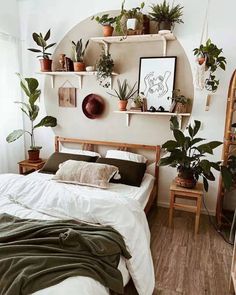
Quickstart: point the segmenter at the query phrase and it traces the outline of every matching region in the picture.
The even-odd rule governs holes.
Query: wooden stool
[[[169,224],[170,228],[172,226],[173,218],[173,211],[174,209],[197,213],[196,214],[195,223],[195,235],[198,232],[200,215],[201,205],[203,193],[203,184],[201,183],[197,183],[196,187],[192,189],[185,188],[177,186],[175,182],[176,181],[173,181],[170,187],[170,201],[169,220]],[[188,199],[195,200],[196,202],[196,206],[192,205],[182,204],[176,202],[176,198],[184,199]]]
[[[24,160],[18,163],[19,167],[19,174],[26,174],[28,170],[30,172],[39,170],[40,169],[43,167],[46,161],[47,160],[40,160],[39,162],[33,163],[28,161],[28,160]]]

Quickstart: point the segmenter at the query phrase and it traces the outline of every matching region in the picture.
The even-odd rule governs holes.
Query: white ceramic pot
[[[133,19],[128,19],[127,22],[127,30],[132,29],[132,30],[136,30],[138,21],[137,20],[136,18],[131,18]]]

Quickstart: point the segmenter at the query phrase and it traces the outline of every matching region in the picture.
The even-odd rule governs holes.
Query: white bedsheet
[[[154,288],[154,276],[153,265],[150,250],[150,234],[146,218],[142,208],[145,202],[140,203],[134,198],[138,198],[143,195],[138,193],[138,188],[131,187],[122,185],[112,184],[110,190],[104,190],[60,183],[57,183],[51,180],[49,175],[35,173],[26,177],[19,175],[8,174],[0,175],[0,213],[8,213],[23,218],[46,219],[66,219],[71,218],[84,221],[98,223],[111,226],[120,232],[132,257],[126,264],[137,290],[140,295],[151,295]],[[52,287],[33,293],[39,295],[64,294],[77,295],[79,290],[79,295],[95,294],[102,295],[108,294],[108,290],[99,283],[92,279],[83,277],[72,277]],[[150,190],[150,176],[145,177],[144,181],[146,188]],[[124,263],[119,266],[124,268]]]

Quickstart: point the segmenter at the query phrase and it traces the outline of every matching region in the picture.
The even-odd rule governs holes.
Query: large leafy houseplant
[[[86,43],[84,47],[83,48],[83,43],[81,38],[77,43],[73,41],[72,42],[73,59],[74,63],[74,71],[83,71],[85,70],[85,66],[84,59],[85,52],[89,43],[89,39]]]
[[[183,7],[179,4],[176,5],[172,4],[172,6],[165,0],[162,3],[158,4],[152,4],[151,7],[151,11],[149,14],[150,18],[155,21],[158,22],[159,26],[159,30],[171,30],[171,29],[175,23],[179,23],[177,24],[183,23],[182,17],[183,15]]]
[[[37,88],[39,84],[37,80],[33,78],[23,78],[18,74],[20,78],[20,85],[23,91],[27,97],[28,101],[26,102],[17,101],[16,103],[20,105],[21,111],[29,118],[30,122],[30,130],[23,129],[19,129],[15,130],[8,135],[6,139],[8,143],[10,143],[18,139],[23,135],[26,134],[30,135],[30,149],[39,151],[41,148],[40,146],[36,146],[35,141],[35,130],[40,127],[55,127],[57,124],[57,119],[51,116],[46,116],[42,119],[36,124],[34,123],[38,116],[39,112],[39,107],[36,103],[40,96],[41,90]]]
[[[211,39],[208,39],[206,43],[207,44],[201,44],[197,49],[196,47],[193,51],[195,56],[199,59],[200,59],[200,63],[205,61],[206,69],[209,70],[209,76],[205,81],[205,88],[210,91],[215,92],[217,89],[219,85],[219,80],[217,80],[215,74],[214,74],[218,68],[225,70],[226,64],[226,59],[225,57],[221,55],[223,51],[223,49],[222,48],[218,48],[215,44],[211,42]]]
[[[199,144],[206,139],[196,137],[201,125],[201,121],[194,120],[194,126],[189,125],[188,130],[188,135],[184,135],[184,134],[181,130],[173,128],[174,140],[169,140],[162,145],[162,148],[166,150],[169,154],[169,155],[161,159],[159,165],[164,166],[176,167],[178,172],[178,177],[187,180],[191,181],[193,188],[201,175],[203,179],[204,188],[207,192],[209,186],[208,181],[214,181],[215,177],[212,172],[212,169],[214,169],[221,172],[223,181],[226,189],[230,188],[232,184],[232,175],[229,170],[226,166],[222,165],[220,161],[216,162],[209,161],[206,157],[208,154],[212,155],[214,149],[221,145],[222,143],[218,141],[213,141]]]
[[[43,49],[28,48],[28,50],[34,52],[34,53],[38,53],[40,54],[36,57],[43,59],[40,59],[41,69],[41,71],[51,71],[52,60],[50,59],[51,53],[47,52],[47,50],[55,45],[57,43],[53,43],[49,44],[47,42],[49,39],[51,35],[51,33],[50,28],[45,35],[44,37],[42,33],[38,33],[40,34],[34,32],[32,35],[33,39],[38,46],[42,48]]]

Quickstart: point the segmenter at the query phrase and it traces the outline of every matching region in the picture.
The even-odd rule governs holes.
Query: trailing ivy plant
[[[22,78],[19,73],[18,75],[20,79],[20,85],[28,100],[27,102],[22,102],[16,101],[15,103],[19,104],[22,112],[29,118],[31,127],[30,130],[21,129],[15,130],[8,135],[6,139],[7,142],[10,143],[18,139],[24,134],[30,135],[31,143],[30,149],[34,150],[41,149],[41,146],[36,146],[35,141],[35,137],[34,133],[36,128],[43,127],[55,127],[57,124],[57,119],[51,116],[46,116],[42,119],[36,124],[34,123],[38,116],[39,112],[39,107],[36,103],[40,96],[41,90],[37,88],[39,84],[37,80],[33,78]]]
[[[209,76],[205,81],[205,88],[210,91],[215,92],[218,88],[219,84],[219,80],[216,77],[215,73],[218,68],[220,68],[225,71],[226,65],[226,59],[222,54],[223,50],[222,48],[218,48],[215,44],[211,42],[211,39],[208,39],[205,45],[201,44],[199,48],[195,48],[193,51],[195,56],[200,57],[204,57],[206,60],[206,69],[209,69]]]
[[[114,62],[112,58],[111,59],[111,54],[109,53],[106,54],[104,50],[103,50],[99,59],[96,65],[97,73],[97,80],[99,81],[99,85],[103,86],[105,88],[109,88],[110,86],[110,78],[111,78],[114,67]]]
[[[213,162],[207,159],[207,154],[213,155],[213,150],[223,143],[218,141],[213,141],[199,144],[206,139],[196,137],[201,125],[200,121],[195,120],[193,126],[189,125],[188,128],[188,135],[186,135],[180,130],[175,128],[175,124],[172,124],[174,140],[169,140],[162,145],[162,148],[166,150],[170,154],[167,156],[162,158],[159,163],[160,166],[165,166],[176,167],[178,172],[184,178],[193,178],[198,182],[200,175],[203,179],[204,188],[207,192],[209,186],[208,181],[214,181],[215,177],[213,174],[212,169],[214,169],[221,172],[222,178],[226,189],[230,188],[232,184],[232,175],[227,166],[221,165],[221,161]]]

